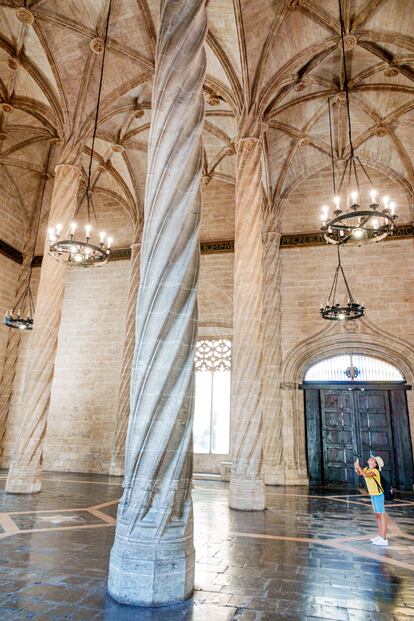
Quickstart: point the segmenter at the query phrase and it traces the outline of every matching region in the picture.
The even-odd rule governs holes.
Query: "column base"
[[[277,465],[275,466],[264,466],[264,476],[266,485],[285,485],[285,465]]]
[[[124,462],[125,460],[124,455],[120,456],[121,455],[116,455],[112,457],[109,469],[109,475],[114,476],[124,476]]]
[[[5,491],[11,494],[31,494],[41,492],[42,475],[42,471],[40,470],[35,471],[32,469],[18,467],[12,465],[9,470]]]
[[[229,508],[244,511],[261,511],[266,508],[265,495],[266,497],[264,481],[262,479],[244,480],[235,479],[231,477],[230,479],[229,502]]]
[[[135,533],[133,541],[116,536],[111,552],[109,569],[108,590],[111,597],[119,603],[144,607],[154,607],[182,602],[192,596],[194,587],[195,553],[191,536],[184,539],[159,539],[152,543],[135,539],[139,533]]]
[[[292,466],[281,465],[273,466],[269,465],[264,467],[265,485],[274,485],[293,486],[304,485],[308,486],[309,482],[307,470],[305,468]]]

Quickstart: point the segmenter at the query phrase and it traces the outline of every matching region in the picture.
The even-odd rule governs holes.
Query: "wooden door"
[[[357,482],[353,466],[357,453],[355,418],[352,395],[351,391],[326,390],[321,393],[321,411],[323,458],[323,476],[324,482],[336,483],[343,482],[353,485]]]
[[[307,450],[309,477],[312,482],[358,484],[359,478],[353,473],[353,463],[357,455],[364,466],[371,453],[382,457],[385,463],[384,474],[397,489],[403,489],[412,491],[414,483],[414,468],[409,419],[405,391],[412,387],[380,387],[368,384],[349,390],[349,386],[310,383],[304,386],[305,394]]]
[[[359,447],[359,455],[361,463],[365,464],[371,455],[378,455],[383,458],[385,464],[383,471],[386,478],[395,486],[397,483],[395,474],[393,442],[390,413],[389,392],[378,390],[379,391],[369,390],[371,391],[357,392],[353,393],[354,406],[357,434],[357,443]]]

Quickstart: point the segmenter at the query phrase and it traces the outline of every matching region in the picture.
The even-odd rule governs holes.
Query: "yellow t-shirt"
[[[380,473],[378,469],[374,468],[375,469],[370,469],[366,467],[362,470],[365,472],[370,472],[374,473],[374,477],[364,477],[367,486],[368,492],[371,496],[379,495],[383,493],[381,484]],[[379,489],[375,481],[377,481],[380,487]]]

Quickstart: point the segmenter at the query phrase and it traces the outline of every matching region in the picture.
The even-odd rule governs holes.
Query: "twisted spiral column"
[[[50,398],[65,282],[65,266],[48,255],[48,241],[46,240],[38,290],[34,318],[34,328],[30,336],[30,346],[23,395],[23,424],[18,444],[9,471],[6,486],[7,493],[33,493],[41,490],[42,456]],[[76,166],[66,163],[57,166],[51,203],[49,222],[52,227],[60,222],[63,231],[68,230],[76,209],[76,200],[79,183],[80,171]]]
[[[21,330],[9,329],[4,361],[0,385],[0,446],[1,454],[3,454],[3,444],[7,428],[7,423],[10,404],[13,391],[13,384],[15,375],[21,336]],[[28,248],[28,244],[26,244],[23,261],[18,280],[16,298],[17,301],[22,296],[27,287],[29,281],[33,250]],[[33,244],[33,239],[30,239],[30,243]]]
[[[270,218],[265,218],[265,226],[263,234],[263,294],[264,298],[263,315],[263,333],[265,346],[263,352],[263,388],[262,397],[264,428],[264,444],[265,480],[267,484],[284,484],[282,398],[280,385],[281,377],[281,360],[282,356],[281,343],[281,297],[280,234],[272,223],[266,222]]]
[[[233,434],[232,443],[233,462],[230,481],[229,504],[231,508],[242,510],[263,510],[265,506],[265,492],[263,476],[263,446],[261,393],[262,387],[262,323],[263,301],[262,272],[262,249],[263,196],[261,183],[262,171],[261,163],[262,153],[262,141],[257,128],[253,135],[243,137],[237,141],[235,233],[234,297],[232,372],[231,389],[231,410]]]
[[[191,490],[192,472],[192,427],[194,396],[194,358],[197,327],[196,291],[199,266],[199,232],[200,212],[199,189],[202,165],[200,140],[204,117],[204,102],[202,89],[205,73],[206,0],[163,0],[161,4],[160,27],[157,43],[155,80],[153,92],[153,113],[150,136],[144,222],[141,256],[141,276],[137,307],[136,340],[131,380],[131,411],[127,436],[125,468],[125,489],[119,506],[115,539],[111,554],[108,588],[113,598],[122,603],[151,606],[181,601],[191,596],[194,582],[194,558]]]
[[[124,475],[125,446],[130,408],[130,397],[131,375],[132,364],[135,345],[135,330],[136,310],[140,273],[141,228],[136,233],[135,241],[131,246],[131,258],[129,287],[127,309],[123,346],[120,385],[118,395],[118,407],[115,428],[114,444],[113,448],[109,474],[116,476]]]

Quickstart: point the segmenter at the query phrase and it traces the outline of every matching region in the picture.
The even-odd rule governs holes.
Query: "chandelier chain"
[[[101,94],[103,81],[105,60],[106,54],[108,34],[112,0],[109,0],[108,12],[106,22],[104,40],[102,59],[97,101],[95,117],[91,151],[88,173],[87,183],[87,187],[85,192],[87,201],[87,206],[88,224],[90,221],[90,202],[91,180],[92,167],[96,137],[100,106]]]
[[[332,128],[331,111],[331,98],[328,98],[328,105],[329,127],[330,139],[331,155],[332,177],[334,195],[336,195],[336,190],[335,167],[334,159],[333,138]]]
[[[339,6],[340,24],[341,36],[342,50],[342,54],[344,73],[344,82],[346,98],[346,102],[348,122],[348,131],[350,146],[350,154],[352,158],[354,154],[354,149],[352,139],[351,121],[350,110],[348,80],[345,51],[344,36],[344,29],[345,29],[342,12],[342,4],[341,0],[338,0]]]

